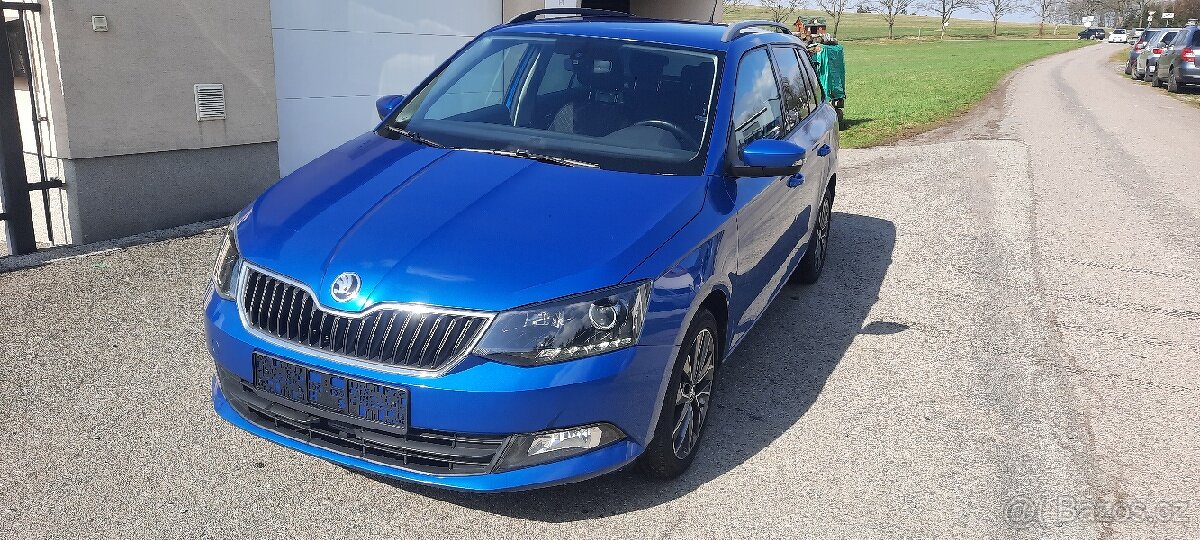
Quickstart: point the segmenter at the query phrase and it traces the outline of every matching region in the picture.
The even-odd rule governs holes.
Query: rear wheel
[[[1168,92],[1175,93],[1179,93],[1181,90],[1175,71],[1173,69],[1169,71],[1168,76],[1166,87]]]
[[[683,473],[692,464],[710,410],[716,367],[720,360],[717,320],[712,313],[702,308],[693,319],[676,360],[652,440],[637,462],[638,469],[648,477],[659,479],[671,479]]]
[[[809,240],[808,249],[798,265],[791,278],[793,282],[804,284],[811,284],[816,282],[820,276],[826,259],[831,225],[833,196],[831,190],[827,190],[818,210],[816,223]]]
[[[1127,63],[1125,70],[1125,74],[1127,75],[1131,75],[1132,77],[1133,67],[1133,62],[1127,62]]]

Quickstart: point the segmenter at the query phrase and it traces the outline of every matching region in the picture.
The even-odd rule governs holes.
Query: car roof
[[[676,45],[693,48],[721,51],[733,49],[738,38],[725,43],[723,37],[728,27],[720,24],[632,17],[590,17],[567,17],[530,21],[498,26],[489,32],[505,34],[535,33],[623,39],[635,39],[639,41]],[[762,39],[768,41],[790,42],[790,38],[782,34],[754,33]],[[777,36],[777,40],[770,37]]]

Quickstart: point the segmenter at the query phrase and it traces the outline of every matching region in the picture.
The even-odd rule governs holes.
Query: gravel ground
[[[207,396],[212,367],[202,340],[200,301],[218,236],[212,233],[108,251],[0,274],[1,395],[10,396],[0,413],[0,474],[9,481],[0,495],[0,537],[526,537],[933,537],[1200,538],[1200,321],[1195,292],[1200,286],[1200,202],[1193,154],[1162,152],[1158,140],[1180,140],[1200,122],[1200,111],[1113,75],[1102,45],[1038,61],[1016,74],[974,114],[904,145],[844,152],[830,264],[818,285],[787,288],[721,374],[711,424],[693,470],[673,483],[657,484],[625,471],[572,485],[516,494],[468,495],[380,482],[257,439],[219,420]],[[1155,129],[1134,129],[1150,114],[1160,120]]]

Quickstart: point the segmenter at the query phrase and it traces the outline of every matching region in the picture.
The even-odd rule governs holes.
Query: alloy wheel
[[[675,423],[672,432],[672,450],[677,458],[685,459],[693,452],[708,415],[715,372],[715,363],[716,353],[714,336],[710,330],[706,328],[698,332],[683,363],[683,368],[675,405]]]

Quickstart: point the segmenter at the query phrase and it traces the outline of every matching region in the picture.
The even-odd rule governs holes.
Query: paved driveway
[[[815,287],[787,287],[723,372],[706,443],[690,473],[673,483],[649,483],[628,472],[541,491],[481,497],[381,482],[258,440],[224,423],[212,413],[208,390],[212,368],[202,342],[200,301],[218,236],[212,233],[62,261],[0,275],[0,395],[7,396],[0,413],[0,536],[33,537],[614,537],[1199,537],[1200,527],[1200,255],[1200,183],[1195,182],[1195,152],[1156,154],[1154,141],[1200,126],[1200,110],[1118,78],[1106,59],[1113,48],[1098,44],[1021,69],[1000,94],[962,121],[904,145],[844,153],[831,258],[824,277]],[[1148,117],[1160,119],[1154,130],[1133,129]]]

